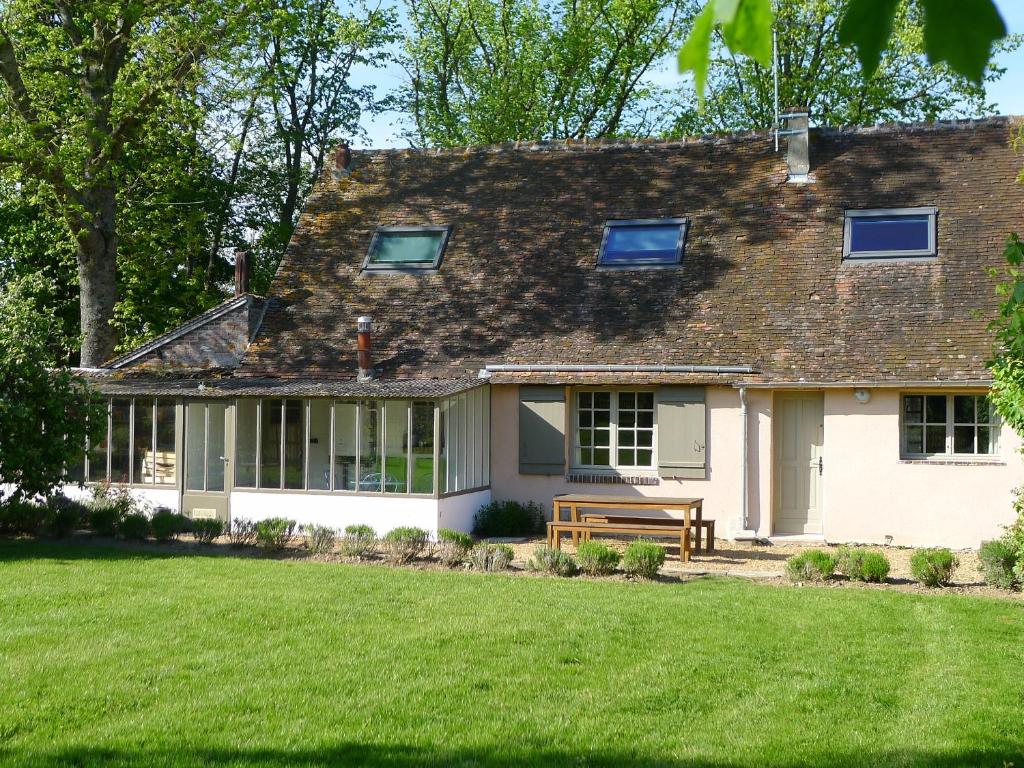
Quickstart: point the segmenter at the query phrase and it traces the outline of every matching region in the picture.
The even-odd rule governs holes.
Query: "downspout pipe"
[[[750,366],[685,365],[577,364],[486,364],[483,370],[482,377],[492,373],[621,373],[696,373],[719,374],[754,374],[754,369]]]
[[[756,532],[750,529],[748,504],[749,490],[749,424],[747,398],[747,387],[739,387],[740,413],[742,423],[741,436],[741,525],[740,530],[735,531],[733,536],[734,540],[752,540],[757,538]]]

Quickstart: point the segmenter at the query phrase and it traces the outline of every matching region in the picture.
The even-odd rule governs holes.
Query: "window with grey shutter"
[[[705,391],[703,387],[680,387],[663,387],[658,390],[657,419],[658,449],[658,474],[665,478],[702,479],[706,478],[706,430]]]
[[[563,474],[565,469],[565,388],[555,386],[521,386],[519,392],[519,474]]]

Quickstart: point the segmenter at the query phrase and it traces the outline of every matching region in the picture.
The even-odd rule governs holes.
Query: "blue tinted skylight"
[[[607,221],[598,261],[601,266],[662,266],[679,264],[682,258],[687,219],[657,219],[649,220]]]
[[[918,208],[877,211],[847,211],[844,258],[878,258],[932,256],[936,255],[935,240],[935,209],[922,209]]]

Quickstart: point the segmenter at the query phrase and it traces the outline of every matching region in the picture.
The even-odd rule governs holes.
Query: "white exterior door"
[[[822,522],[823,427],[823,392],[776,394],[774,410],[774,499],[773,534],[819,534],[823,533]]]

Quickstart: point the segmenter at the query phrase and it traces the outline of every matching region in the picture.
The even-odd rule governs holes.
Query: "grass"
[[[679,766],[1024,765],[1024,603],[950,595],[924,596],[878,590],[778,588],[719,578],[667,585],[532,578],[215,556],[173,556],[92,546],[0,541],[0,764],[24,766],[419,766]]]

